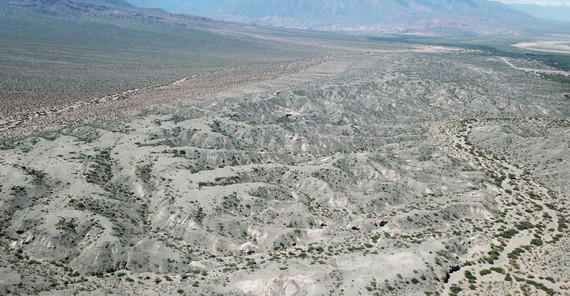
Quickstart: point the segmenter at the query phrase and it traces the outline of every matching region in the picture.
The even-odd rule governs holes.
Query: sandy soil
[[[528,42],[518,43],[513,46],[517,47],[535,51],[557,53],[570,54],[570,41],[545,41],[543,42]]]

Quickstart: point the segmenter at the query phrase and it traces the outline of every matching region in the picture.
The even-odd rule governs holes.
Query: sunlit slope
[[[55,1],[56,5],[49,5],[39,1],[23,1],[14,6],[8,1],[1,1],[0,9],[0,99],[4,105],[19,106],[24,109],[42,100],[57,104],[115,93],[127,89],[170,82],[197,73],[246,64],[271,62],[295,59],[306,54],[299,51],[292,51],[281,46],[228,32],[229,25],[195,17],[169,15],[161,11],[137,9],[125,4],[99,5],[106,1],[90,6],[83,2]]]

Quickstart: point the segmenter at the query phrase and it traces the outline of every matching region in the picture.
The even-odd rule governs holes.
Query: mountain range
[[[570,6],[544,6],[529,4],[511,4],[511,6],[519,10],[527,13],[533,16],[541,19],[561,21],[570,22]]]
[[[180,0],[165,1],[151,0],[127,0],[134,5],[144,7],[161,8],[171,12],[201,15],[221,20],[243,22],[272,26],[333,31],[349,31],[395,33],[422,33],[451,35],[476,34],[518,35],[542,29],[548,25],[528,14],[498,2],[483,0],[320,0],[234,0],[208,1],[200,0],[191,2]]]

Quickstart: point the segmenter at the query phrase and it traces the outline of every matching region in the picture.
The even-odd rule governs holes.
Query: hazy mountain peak
[[[533,17],[501,3],[484,0],[338,0],[334,1],[326,0],[239,0],[209,1],[198,0],[191,3],[180,0],[167,1],[145,0],[127,0],[134,5],[146,7],[158,7],[172,12],[194,14],[211,17],[223,20],[246,22],[267,25],[309,29],[330,30],[387,31],[391,32],[404,30],[413,31],[436,31],[453,29],[465,32],[489,32],[505,34],[513,33],[512,29],[504,28],[497,24],[513,20],[532,19]],[[488,25],[493,22],[493,26]]]
[[[549,20],[562,21],[566,22],[570,22],[570,6],[543,6],[531,4],[511,4],[511,6],[519,10],[530,14],[538,18]]]

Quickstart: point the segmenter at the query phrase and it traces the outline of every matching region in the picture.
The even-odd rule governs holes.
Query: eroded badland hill
[[[253,62],[200,71],[168,83],[92,99],[74,98],[56,102],[42,101],[27,112],[9,111],[3,120],[0,154],[0,295],[15,295],[391,295],[567,295],[570,291],[570,242],[568,237],[570,158],[570,90],[565,71],[550,66],[530,56],[505,56],[482,50],[362,40],[291,32],[241,27],[223,35],[219,26],[214,36],[241,36],[240,43],[257,44],[259,52],[245,54]],[[270,42],[280,45],[280,53],[301,52],[305,55],[279,55],[265,64]]]

